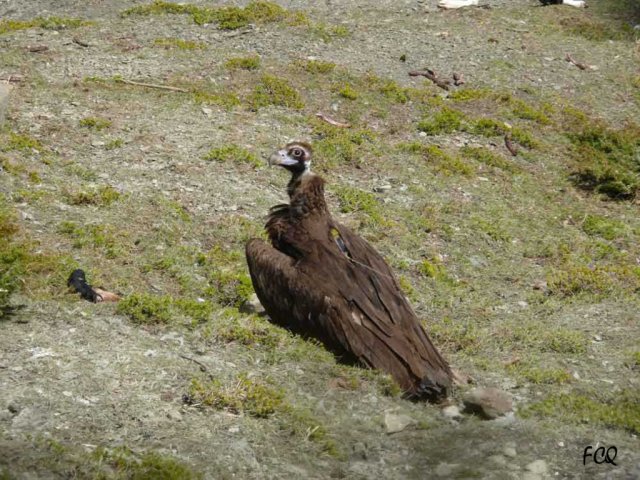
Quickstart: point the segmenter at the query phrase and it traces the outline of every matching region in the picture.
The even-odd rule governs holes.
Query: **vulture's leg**
[[[299,279],[294,264],[295,260],[259,239],[251,239],[246,246],[246,257],[253,286],[260,301],[269,315],[272,321],[285,327],[290,327],[297,322],[291,317],[291,313],[295,307],[295,292],[299,287]]]

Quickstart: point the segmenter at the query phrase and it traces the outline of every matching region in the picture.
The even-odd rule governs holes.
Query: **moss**
[[[507,127],[501,122],[488,118],[480,118],[474,122],[470,129],[472,133],[486,137],[493,137],[503,135],[507,131]]]
[[[207,49],[206,43],[187,40],[176,38],[158,38],[154,40],[154,45],[167,49],[176,48],[182,50],[192,51],[195,50],[203,50]]]
[[[243,148],[233,144],[211,149],[204,157],[205,160],[222,162],[241,163],[245,163],[257,168],[258,167],[262,166],[262,162],[251,152]]]
[[[403,104],[408,102],[410,98],[410,90],[406,88],[400,87],[395,81],[391,80],[385,80],[379,85],[378,90],[381,93],[386,97],[391,100],[395,103],[399,103]]]
[[[271,105],[285,107],[299,110],[304,107],[304,103],[299,93],[285,80],[272,75],[267,74],[262,77],[260,81],[256,86],[250,99],[250,105],[254,110]]]
[[[417,129],[431,135],[449,133],[453,133],[461,128],[464,117],[463,113],[448,107],[444,107],[432,117],[425,118],[418,122]]]
[[[126,297],[118,303],[117,312],[127,316],[135,323],[140,324],[165,324],[170,323],[172,319],[171,308],[172,301],[171,297],[145,294],[138,294],[134,293]]]
[[[80,126],[93,130],[100,131],[109,127],[113,124],[111,121],[106,119],[94,117],[87,117],[80,120],[79,123]]]
[[[423,259],[418,267],[419,272],[424,276],[432,279],[438,282],[450,285],[455,285],[458,283],[448,275],[444,266],[437,260],[433,259],[429,260],[427,259]]]
[[[11,32],[28,29],[37,28],[41,28],[49,30],[63,30],[69,28],[76,28],[81,26],[90,25],[90,22],[75,18],[53,17],[39,17],[37,18],[23,21],[19,20],[0,20],[0,35]]]
[[[485,165],[498,168],[507,172],[515,173],[519,171],[519,168],[515,165],[489,149],[485,147],[474,147],[466,146],[461,149],[462,155]]]
[[[100,447],[90,454],[92,460],[88,462],[92,467],[92,473],[87,472],[87,478],[123,478],[134,480],[201,480],[204,476],[187,465],[180,462],[173,457],[155,452],[146,452],[138,455],[124,445],[111,450]]]
[[[122,139],[118,138],[106,142],[105,146],[105,150],[112,150],[117,149],[122,147],[124,143]]]
[[[351,84],[345,84],[338,92],[341,97],[351,100],[355,100],[357,99],[359,95],[357,91],[355,90]]]
[[[76,192],[67,192],[65,195],[68,203],[72,205],[85,205],[108,206],[120,199],[121,195],[116,189],[108,185],[86,191],[84,190]]]
[[[221,305],[239,307],[253,295],[253,288],[250,277],[245,272],[243,253],[236,251],[230,251],[215,245],[210,251],[199,256],[198,264],[204,268],[204,274],[208,282],[205,294]]]
[[[260,65],[260,57],[256,55],[241,57],[237,57],[231,58],[226,61],[224,65],[228,70],[255,70],[259,69]]]
[[[595,392],[587,394],[573,393],[565,393],[551,394],[541,402],[537,402],[522,409],[520,414],[525,418],[535,415],[547,418],[558,418],[568,422],[594,424],[600,424],[616,428],[621,428],[636,434],[640,433],[640,393],[636,390],[625,390],[612,396],[604,398],[602,393]]]
[[[303,70],[309,73],[314,74],[326,74],[330,73],[334,71],[336,67],[335,63],[331,62],[316,60],[299,60],[293,63]]]
[[[589,235],[601,237],[608,240],[614,240],[623,236],[625,232],[625,226],[622,222],[597,215],[587,215],[582,224],[583,231]]]
[[[225,409],[235,413],[245,412],[255,417],[266,418],[284,407],[284,392],[260,382],[251,379],[246,373],[242,373],[233,381],[225,384],[218,380],[213,380],[205,383],[197,379],[193,379],[189,392],[192,403],[197,403],[217,409]]]
[[[188,298],[180,298],[173,300],[172,305],[177,311],[185,316],[190,318],[197,323],[204,323],[210,318],[214,310],[212,303],[207,301],[196,300]]]

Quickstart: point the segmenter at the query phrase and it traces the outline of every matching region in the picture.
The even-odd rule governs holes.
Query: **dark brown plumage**
[[[266,226],[271,245],[257,239],[250,240],[246,247],[247,261],[255,290],[272,321],[302,335],[317,338],[329,349],[348,361],[356,361],[368,367],[383,370],[392,375],[408,396],[435,400],[446,396],[452,382],[452,373],[447,363],[433,345],[398,285],[391,270],[382,257],[369,243],[333,219],[328,211],[324,196],[324,179],[310,172],[311,146],[297,141],[273,154],[269,163],[282,166],[293,173],[288,188],[291,203],[274,206],[271,210]]]

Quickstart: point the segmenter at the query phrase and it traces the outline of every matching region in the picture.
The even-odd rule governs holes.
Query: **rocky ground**
[[[591,0],[589,9],[538,6],[535,0],[487,0],[478,8],[440,12],[433,1],[228,2],[150,3],[121,0],[44,2],[0,1],[0,80],[11,86],[0,145],[0,478],[487,478],[491,479],[640,478],[640,301],[640,179],[640,78],[636,24],[640,22],[637,1]],[[386,376],[339,363],[321,347],[270,325],[253,298],[243,256],[244,242],[260,233],[267,209],[285,198],[286,174],[265,167],[266,154],[290,139],[312,140],[316,150],[315,169],[328,179],[329,201],[335,215],[361,233],[385,255],[438,347],[456,369],[472,378],[472,384],[458,388],[446,406],[404,401]],[[68,291],[65,279],[77,266],[85,269],[92,283],[123,295],[122,302],[91,304]],[[493,388],[495,410],[487,417],[464,410],[475,388]],[[407,72],[427,67],[444,80],[461,72],[466,84],[445,89]],[[617,446],[615,465],[582,460],[588,446]],[[315,117],[317,111],[351,125],[348,129],[333,127]],[[519,151],[513,157],[505,146],[505,134]],[[584,69],[566,61],[567,53]]]

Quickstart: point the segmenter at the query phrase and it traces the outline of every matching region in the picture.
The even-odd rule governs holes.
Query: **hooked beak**
[[[269,166],[289,166],[294,165],[298,162],[288,157],[286,150],[280,150],[272,153],[268,160]]]

